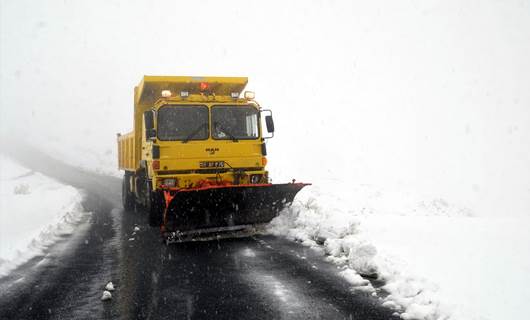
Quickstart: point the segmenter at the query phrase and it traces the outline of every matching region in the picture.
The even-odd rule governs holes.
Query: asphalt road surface
[[[204,242],[163,245],[157,229],[148,227],[145,214],[124,211],[121,204],[121,179],[91,173],[69,166],[30,149],[10,151],[28,167],[81,189],[86,193],[85,208],[93,213],[79,225],[75,234],[66,236],[47,250],[45,255],[34,258],[0,280],[0,319],[364,319],[397,319],[390,310],[381,306],[379,299],[355,290],[338,274],[337,267],[327,262],[321,254],[289,240],[268,235]],[[110,301],[100,301],[105,284],[112,280],[116,288]]]

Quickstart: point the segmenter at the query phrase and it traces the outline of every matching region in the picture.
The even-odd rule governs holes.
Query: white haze
[[[82,145],[88,158],[90,153],[112,154],[115,149],[115,133],[131,130],[133,88],[144,74],[250,76],[249,89],[255,90],[262,106],[273,108],[277,130],[275,139],[269,141],[269,163],[276,182],[293,178],[306,181],[342,180],[354,185],[369,184],[388,188],[410,190],[467,206],[477,215],[506,216],[529,215],[530,209],[530,1],[230,1],[2,1],[0,5],[0,92],[2,137],[23,136],[47,148],[46,141],[61,141],[64,153],[77,152]]]

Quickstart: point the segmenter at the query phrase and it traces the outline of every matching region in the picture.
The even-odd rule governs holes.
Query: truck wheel
[[[125,174],[123,179],[122,182],[122,203],[125,210],[130,211],[128,210],[133,210],[135,206],[135,200],[134,195],[131,191],[130,184],[130,178],[128,174]]]
[[[159,193],[151,191],[151,187],[149,181],[146,190],[148,192],[146,204],[146,208],[148,212],[149,225],[153,227],[159,227],[162,222],[163,207]]]

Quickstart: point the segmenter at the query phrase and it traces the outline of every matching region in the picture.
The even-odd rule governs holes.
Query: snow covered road
[[[191,319],[218,318],[247,319],[394,319],[393,311],[381,306],[380,300],[365,292],[351,290],[351,284],[345,281],[334,265],[326,261],[318,252],[288,240],[272,236],[258,236],[251,238],[182,244],[167,247],[161,244],[157,230],[148,227],[144,215],[122,211],[120,201],[120,179],[88,173],[62,164],[42,154],[20,152],[18,156],[26,166],[86,191],[85,209],[92,212],[87,232],[52,247],[46,256],[46,262],[31,260],[0,281],[0,318],[5,319],[108,319],[112,318]],[[100,301],[104,286],[111,280],[116,288],[110,301]]]

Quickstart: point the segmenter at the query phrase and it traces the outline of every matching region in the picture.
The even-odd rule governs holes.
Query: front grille
[[[206,169],[184,170],[174,170],[158,171],[158,175],[170,175],[191,174],[210,174],[225,173],[233,170],[229,168],[212,168],[210,169]],[[261,171],[264,169],[262,168],[256,167],[253,167],[249,168],[234,168],[234,170],[239,171]]]

